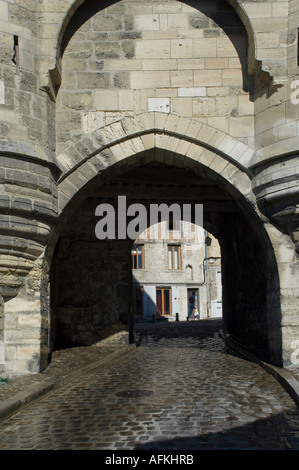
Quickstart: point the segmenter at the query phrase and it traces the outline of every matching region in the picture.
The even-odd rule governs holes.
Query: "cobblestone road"
[[[0,450],[62,450],[66,449],[83,450],[124,450],[145,449],[149,450],[242,449],[281,449],[299,449],[299,409],[287,393],[274,378],[257,365],[233,354],[218,335],[219,321],[160,323],[137,327],[138,348],[134,348],[133,353],[110,362],[92,373],[84,375],[72,383],[48,395],[1,423],[0,436]]]

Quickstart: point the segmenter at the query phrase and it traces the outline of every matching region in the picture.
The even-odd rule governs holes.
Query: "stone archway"
[[[144,5],[148,3],[147,17],[139,18],[136,1],[104,2],[102,11],[88,9],[95,2],[65,1],[59,12],[54,9],[50,19],[46,12],[24,28],[26,42],[23,59],[28,58],[28,44],[36,46],[36,20],[42,19],[38,32],[40,58],[33,53],[23,69],[21,80],[15,80],[15,102],[28,92],[26,106],[11,110],[10,120],[18,123],[3,141],[5,196],[2,200],[2,223],[4,232],[1,241],[1,293],[5,302],[3,326],[0,331],[0,344],[5,346],[7,370],[32,372],[46,368],[49,349],[47,341],[50,312],[48,308],[48,273],[56,240],[76,208],[100,186],[136,167],[153,161],[192,171],[197,177],[203,171],[208,179],[230,194],[234,203],[241,208],[241,224],[225,219],[209,220],[210,226],[226,235],[223,242],[237,269],[237,260],[242,258],[244,278],[252,282],[251,262],[264,257],[263,300],[264,339],[275,363],[289,363],[291,352],[291,342],[297,333],[298,261],[290,235],[297,241],[296,178],[296,142],[288,133],[289,124],[295,125],[295,114],[288,105],[286,91],[293,73],[286,74],[285,62],[269,58],[269,50],[263,51],[263,39],[273,18],[265,19],[265,26],[260,28],[260,19],[247,13],[259,7],[239,0],[200,2],[167,2],[167,23],[163,2],[141,2],[139,12],[143,14]],[[280,31],[289,32],[287,9],[281,9],[280,30],[273,32],[272,38],[278,39]],[[168,100],[164,112],[149,112],[161,97]],[[81,5],[88,24],[76,24],[75,14]],[[16,35],[21,14],[16,10],[10,19]],[[143,103],[127,108],[128,99],[141,94]],[[282,57],[286,44],[273,48],[275,57]],[[159,43],[152,49],[157,23],[159,21]],[[231,308],[238,305],[239,295],[230,297]],[[237,315],[231,317],[231,327],[236,328]],[[70,45],[62,55],[61,43]],[[219,9],[227,14],[219,22]],[[237,235],[227,230],[227,220]],[[269,135],[268,126],[273,127],[273,135]],[[262,97],[262,112],[257,102]],[[288,83],[280,82],[288,74]],[[259,93],[253,93],[253,81]],[[93,49],[95,38],[96,31],[97,49]],[[6,68],[11,59],[8,51]],[[295,42],[287,49],[294,51]],[[105,63],[100,62],[104,52]]]
[[[201,163],[214,172],[218,173],[229,184],[236,187],[237,191],[255,204],[255,198],[251,190],[250,172],[248,168],[255,152],[244,143],[220,130],[194,120],[180,117],[175,115],[153,112],[149,112],[126,118],[94,131],[91,135],[88,144],[91,153],[63,174],[58,183],[58,203],[60,211],[64,210],[69,201],[82,189],[87,185],[90,186],[93,177],[109,167],[112,172],[114,164],[124,162],[121,166],[126,165],[126,159],[130,158],[138,160],[144,158],[146,152],[154,152],[157,159],[163,160],[163,155],[166,151],[171,153],[174,158],[184,159],[186,155],[190,160],[188,164],[195,167],[197,163]],[[65,156],[72,155],[73,150],[70,146]],[[81,143],[86,145],[86,136]]]
[[[206,209],[204,224],[217,236],[222,247],[224,282],[224,317],[228,333],[235,337],[265,360],[281,365],[281,318],[278,271],[272,246],[265,228],[263,218],[259,212],[251,188],[251,175],[239,161],[246,161],[251,154],[251,150],[223,133],[213,130],[214,142],[218,141],[218,148],[212,146],[213,139],[211,135],[209,142],[203,142],[195,137],[201,130],[190,120],[154,113],[132,118],[127,118],[122,122],[114,123],[100,133],[107,138],[104,148],[94,152],[79,165],[62,177],[58,186],[60,214],[57,237],[65,232],[66,225],[71,219],[74,228],[79,216],[80,208],[84,207],[88,198],[104,198],[107,187],[121,178],[125,178],[132,170],[147,166],[154,162],[172,169],[178,168],[183,176],[185,171],[193,174],[193,184],[203,177],[220,192],[217,201],[219,208]],[[145,122],[153,124],[146,129],[138,128],[137,123]],[[173,200],[184,201],[184,194],[177,193]],[[229,200],[224,208],[219,209],[221,201],[228,196]],[[176,122],[176,127],[170,130],[169,122]],[[128,255],[118,247],[120,257]],[[111,283],[105,287],[111,296]],[[125,308],[121,317],[128,319]],[[128,304],[128,299],[124,293],[123,302]],[[143,197],[136,191],[136,200]],[[124,285],[119,291],[128,292]],[[169,195],[162,193],[161,200]],[[224,148],[230,149],[228,153],[224,154]]]

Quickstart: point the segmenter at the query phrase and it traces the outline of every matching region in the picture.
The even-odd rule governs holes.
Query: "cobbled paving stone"
[[[275,379],[260,367],[235,353],[226,345],[218,334],[220,322],[215,321],[161,323],[136,326],[136,340],[138,345],[132,354],[118,358],[91,373],[83,375],[72,383],[48,395],[1,423],[0,436],[0,450],[180,450],[299,450],[299,409],[291,398]]]

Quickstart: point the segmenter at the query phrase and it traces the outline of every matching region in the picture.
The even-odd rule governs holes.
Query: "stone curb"
[[[221,338],[234,349],[240,352],[243,356],[247,357],[250,361],[255,363],[259,365],[263,368],[275,378],[285,389],[289,394],[298,407],[299,405],[299,381],[293,373],[289,371],[267,363],[259,359],[251,353],[239,345],[234,342],[234,340],[220,333]]]
[[[0,403],[0,421],[4,420],[34,402],[43,397],[47,394],[54,391],[63,386],[64,386],[83,374],[91,372],[101,366],[105,365],[116,358],[133,353],[136,347],[135,345],[125,345],[113,350],[106,356],[90,364],[85,365],[63,376],[59,376],[49,377],[39,374],[39,380],[43,381],[42,383],[34,384],[28,387],[27,390],[18,393],[10,399],[6,400],[2,403]]]

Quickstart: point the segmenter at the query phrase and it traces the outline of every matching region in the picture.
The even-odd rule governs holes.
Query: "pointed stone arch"
[[[89,153],[85,155],[79,163],[63,174],[58,182],[58,197],[60,216],[56,234],[56,241],[63,234],[67,221],[72,219],[72,215],[80,214],[81,203],[99,193],[106,183],[136,167],[158,162],[185,170],[192,170],[196,176],[203,173],[210,180],[231,196],[237,210],[237,216],[225,212],[208,215],[207,225],[218,230],[220,244],[225,254],[223,266],[226,278],[225,314],[229,331],[249,337],[258,344],[266,347],[269,358],[273,363],[280,364],[281,356],[281,343],[279,326],[280,318],[280,310],[277,268],[273,248],[269,239],[265,222],[258,209],[252,189],[252,177],[249,167],[254,154],[253,150],[239,141],[222,132],[191,119],[182,118],[169,114],[152,112],[129,117],[97,130],[90,137]],[[253,297],[257,298],[257,306]],[[274,309],[271,301],[275,302]]]
[[[249,169],[250,163],[254,156],[254,151],[245,144],[223,132],[193,119],[184,118],[171,114],[149,112],[126,118],[94,131],[88,138],[88,144],[89,152],[80,161],[62,175],[58,183],[58,197],[60,213],[81,190],[87,191],[91,189],[95,178],[99,178],[105,170],[112,174],[130,163],[131,165],[143,159],[164,160],[167,152],[168,159],[180,159],[184,166],[195,169],[199,164],[223,180],[224,184],[231,188],[254,204],[255,199],[251,189],[251,173]],[[73,149],[69,147],[70,156]]]

